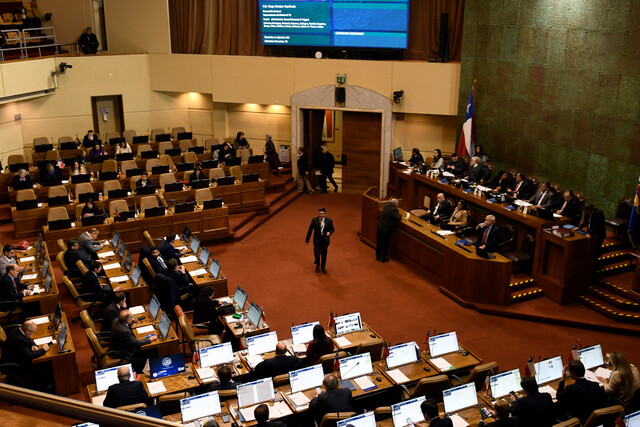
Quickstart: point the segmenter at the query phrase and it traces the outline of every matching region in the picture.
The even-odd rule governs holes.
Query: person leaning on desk
[[[512,395],[510,396],[511,402],[511,414],[518,417],[521,421],[520,425],[524,427],[551,427],[555,422],[553,399],[549,393],[541,393],[538,388],[538,385],[534,377],[527,376],[522,378],[520,384],[523,390],[524,396],[517,399]]]
[[[136,339],[131,327],[132,323],[138,323],[138,321],[129,310],[124,310],[119,313],[118,319],[113,322],[111,330],[111,341],[110,350],[121,355],[125,359],[130,361],[135,372],[142,372],[147,360],[147,354],[139,348],[156,340],[158,336],[154,335],[147,336],[141,339]]]
[[[19,328],[15,328],[7,334],[7,338],[3,346],[0,361],[1,364],[14,364],[17,366],[3,366],[2,373],[7,375],[11,380],[19,383],[25,387],[43,391],[47,391],[47,381],[43,378],[42,371],[33,367],[32,362],[35,359],[44,355],[49,349],[49,344],[43,344],[40,348],[31,338],[37,329],[37,325],[31,321],[25,321]]]
[[[9,244],[3,246],[3,254],[0,258],[0,277],[5,275],[6,271],[6,267],[11,264],[19,265],[15,258],[15,247]],[[21,272],[26,268],[18,266],[18,271]]]
[[[609,357],[613,370],[609,378],[597,377],[604,385],[605,392],[610,396],[624,401],[628,403],[631,399],[636,391],[640,388],[640,373],[636,367],[628,362],[623,354],[619,352],[612,352]]]
[[[107,242],[106,240],[98,241],[99,231],[95,227],[81,234],[78,238],[79,247],[78,249],[82,258],[83,259],[88,258],[94,260],[98,260],[97,252],[103,249]]]
[[[21,283],[18,277],[19,273],[19,267],[14,264],[8,264],[6,268],[6,273],[0,281],[0,309],[9,311],[22,305],[23,295],[31,295],[32,291],[33,285],[28,286]]]
[[[586,371],[582,362],[578,360],[571,360],[564,368],[564,377],[559,383],[556,396],[560,414],[579,418],[581,423],[585,423],[593,411],[607,406],[607,398],[605,393],[598,383],[587,380],[584,376]],[[565,380],[572,377],[574,383],[565,387]]]
[[[141,173],[141,177],[140,179],[136,181],[136,188],[145,187],[152,185],[153,185],[151,181],[149,180],[147,171],[142,171]]]
[[[255,378],[268,378],[288,373],[301,367],[303,363],[301,359],[295,356],[287,355],[287,348],[284,342],[281,341],[276,344],[275,357],[265,359],[256,366],[255,371]]]

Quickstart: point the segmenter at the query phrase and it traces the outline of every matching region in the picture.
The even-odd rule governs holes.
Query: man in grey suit
[[[100,241],[97,240],[99,233],[96,228],[92,228],[88,231],[83,233],[78,237],[79,249],[80,254],[83,259],[89,258],[93,260],[98,260],[97,252],[101,250],[105,246],[107,242],[106,240]]]
[[[540,207],[549,203],[553,202],[553,193],[551,189],[551,185],[549,181],[545,181],[547,182],[542,183],[540,187],[534,196],[529,199],[529,203],[530,203],[536,207]]]
[[[15,258],[15,247],[9,244],[3,246],[3,253],[0,257],[0,277],[3,277],[6,273],[6,269],[8,264],[15,264],[17,268],[18,272],[22,272],[26,268],[18,266],[18,263]]]

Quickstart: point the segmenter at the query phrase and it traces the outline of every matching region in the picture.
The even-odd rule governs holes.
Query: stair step
[[[524,289],[535,285],[535,280],[530,278],[528,279],[516,282],[513,282],[509,284],[509,290],[512,292],[518,290]]]
[[[271,217],[281,210],[302,194],[295,191],[295,184],[281,194],[269,204],[268,212],[265,213],[255,214],[243,222],[238,226],[234,228],[236,240],[242,240],[254,231]]]
[[[607,302],[588,294],[582,294],[578,296],[578,302],[579,302],[594,310],[599,312],[612,319],[619,321],[640,324],[640,314],[627,312],[609,304]]]
[[[629,271],[634,271],[635,267],[632,260],[628,260],[621,263],[610,265],[596,270],[596,275],[601,276],[606,276],[610,275],[619,274]]]
[[[629,248],[630,246],[628,239],[623,240],[625,241],[607,243],[602,245],[603,253],[620,250],[622,249]]]
[[[623,288],[620,286],[608,281],[604,280],[597,283],[601,286],[629,300],[634,301],[640,303],[640,293],[627,289]]]
[[[232,226],[232,230],[235,232],[240,229],[246,224],[250,222],[257,214],[254,210],[253,212],[249,212],[247,216],[247,214],[245,214],[245,218],[240,221],[239,223]]]
[[[606,254],[598,258],[597,263],[597,267],[599,268],[616,263],[618,263],[629,260],[633,259],[632,254],[628,252],[618,251],[614,251],[614,252]]]
[[[510,296],[510,303],[513,303],[521,301],[535,298],[542,297],[544,293],[542,289],[538,287],[530,287],[525,289],[512,292]]]
[[[623,298],[616,294],[608,291],[597,286],[589,286],[587,289],[590,294],[599,298],[616,307],[629,311],[640,311],[640,303]]]

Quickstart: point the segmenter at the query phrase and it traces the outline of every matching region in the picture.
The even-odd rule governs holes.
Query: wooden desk
[[[128,276],[128,280],[123,282],[117,282],[113,283],[109,282],[112,288],[122,287],[121,291],[129,295],[129,305],[134,306],[143,305],[149,303],[149,288],[142,276],[139,279],[137,287],[134,285],[129,273],[124,272],[122,267],[120,268],[110,269],[104,270],[106,276],[109,279],[120,276]],[[121,265],[121,261],[114,259],[109,259],[109,263],[117,263]],[[131,271],[136,264],[132,263]]]
[[[482,417],[478,408],[474,407],[470,407],[462,410],[456,413],[460,416],[471,426],[477,426],[480,421],[482,421]],[[381,427],[394,427],[392,418],[389,418],[384,420],[376,422],[376,426]],[[445,416],[444,412],[443,403],[438,403],[439,411],[439,415],[441,418]],[[428,427],[429,423],[424,421],[420,422],[414,424],[417,426],[424,427]],[[490,418],[486,421],[491,421],[494,419]]]
[[[482,360],[472,352],[465,348],[464,346],[460,345],[460,351],[446,354],[437,357],[445,359],[448,363],[452,365],[453,369],[443,372],[432,363],[430,361],[431,357],[427,351],[423,351],[422,356],[425,360],[429,362],[432,367],[432,370],[438,373],[453,374],[469,370],[482,363]],[[466,356],[461,353],[467,352]]]
[[[372,389],[366,390],[361,389],[353,379],[349,379],[356,388],[355,390],[352,390],[352,396],[354,399],[357,398],[365,397],[387,391],[394,387],[394,383],[375,365],[373,365],[373,373],[366,375],[373,383],[377,387]],[[339,371],[336,375],[341,382]],[[380,377],[380,381],[376,380]]]
[[[340,337],[343,337],[349,340],[351,344],[347,346],[341,346],[336,342],[336,338],[333,334],[333,330],[329,332],[329,337],[333,342],[336,350],[348,350],[357,348],[361,344],[366,344],[372,342],[372,341],[383,340],[382,336],[376,332],[365,322],[363,322],[363,329],[359,331],[349,333],[341,335]]]
[[[270,331],[269,325],[261,320],[259,329],[252,326],[249,321],[246,317],[246,311],[241,312],[243,318],[237,321],[231,322],[227,322],[227,317],[232,315],[224,316],[220,316],[219,318],[227,330],[231,332],[235,339],[240,339],[244,333],[245,338],[246,337],[262,334]],[[234,327],[239,324],[241,324],[243,328],[236,328]]]
[[[400,383],[396,382],[387,372],[388,368],[385,359],[374,363],[374,367],[383,373],[393,385],[406,384],[412,384],[420,380],[420,379],[438,375],[440,372],[424,359],[422,357],[418,362],[401,365],[391,369],[397,369],[403,373],[409,380],[408,382]]]
[[[40,313],[42,314],[55,312],[59,299],[59,294],[57,284],[54,276],[52,273],[52,279],[50,288],[48,293],[41,293],[37,295],[31,295],[23,297],[23,303],[38,303],[40,307]],[[41,284],[40,288],[44,290],[44,286],[45,285]]]
[[[192,363],[192,367],[195,374],[200,384],[208,384],[218,379],[217,376],[217,369],[223,366],[227,366],[231,369],[232,373],[232,377],[237,380],[239,378],[245,376],[251,372],[247,366],[243,358],[241,357],[240,352],[234,352],[234,359],[232,363],[224,364],[210,367],[214,370],[215,377],[204,380],[201,378],[197,371],[200,367],[200,359],[196,362]]]
[[[55,344],[50,345],[49,350],[42,356],[32,361],[35,364],[51,362],[54,375],[56,393],[63,396],[78,393],[80,384],[78,372],[78,367],[76,363],[76,355],[71,333],[68,324],[66,314],[63,312],[61,324],[67,324],[67,336],[64,348],[65,352],[59,354],[59,345],[56,338],[59,331],[48,330],[50,325],[53,329],[53,324],[50,317],[50,322],[37,325],[37,332],[32,336],[33,340],[53,335],[56,340]]]
[[[29,280],[22,280],[23,284],[27,285],[38,284],[43,291],[36,295],[23,296],[23,303],[38,303],[40,307],[40,313],[43,314],[55,312],[59,299],[59,292],[56,280],[52,270],[50,256],[46,242],[43,241],[41,249],[45,251],[45,259],[49,261],[50,265],[49,273],[51,276],[51,284],[48,292],[44,292],[45,288],[41,274],[41,265],[38,263],[39,255],[35,253],[35,248],[32,247],[29,251],[21,251],[16,253],[16,258],[18,265],[25,268],[25,274],[32,274],[37,273],[38,275],[35,279]],[[34,257],[35,259],[31,261],[24,261],[29,257]]]
[[[270,416],[270,420],[280,420],[285,419],[289,416],[294,414],[293,409],[289,406],[288,401],[277,389],[275,393],[276,398],[273,401],[261,402],[266,404],[270,407]],[[240,421],[238,410],[238,402],[237,398],[235,398],[227,401],[228,407],[232,416],[234,420],[238,425],[245,426],[253,426],[257,424],[255,420],[248,422],[244,422]],[[285,411],[285,415],[278,417],[271,418],[273,414],[272,408],[280,403],[285,403],[282,407]],[[249,407],[252,408],[257,405]]]
[[[294,402],[290,398],[291,392],[291,388],[290,383],[282,386],[277,389],[285,399],[287,403],[294,413],[300,413],[304,412],[308,410],[308,404],[301,406],[296,406]],[[315,388],[301,391],[310,401],[317,396],[317,392]]]
[[[141,350],[147,350],[156,349],[159,357],[167,355],[180,353],[179,340],[173,326],[170,327],[169,332],[166,339],[163,339],[158,328],[158,324],[153,323],[154,331],[152,334],[156,335],[158,339],[148,344],[141,346]],[[138,333],[137,328],[132,328],[134,335],[137,339],[141,339],[150,334],[151,333]],[[139,328],[144,325],[138,325]]]
[[[187,363],[185,366],[185,372],[178,374],[161,378],[157,380],[152,380],[148,374],[140,374],[140,379],[143,383],[148,394],[152,397],[156,397],[168,394],[177,393],[192,390],[198,387],[200,384],[195,376],[191,364]],[[148,383],[158,381],[162,381],[167,391],[153,395],[149,393]],[[193,375],[193,378],[188,378]]]
[[[213,416],[214,420],[222,427],[231,427],[232,425],[233,419],[230,415],[230,413],[227,402],[223,401],[219,403],[221,403],[221,409],[222,409],[221,413]],[[182,423],[181,413],[174,414],[168,415],[163,417],[163,419],[174,422],[179,424]],[[223,422],[222,415],[229,415],[228,422]],[[207,419],[201,419],[201,425]]]

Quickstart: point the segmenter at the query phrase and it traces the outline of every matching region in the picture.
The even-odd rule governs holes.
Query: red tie
[[[13,278],[13,282],[16,293],[18,292],[17,281],[16,283],[16,278]]]
[[[482,245],[486,245],[486,241],[490,230],[490,226],[488,226],[485,231],[483,235],[482,244]]]

